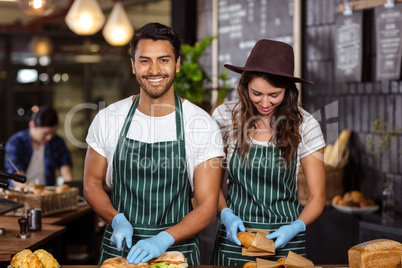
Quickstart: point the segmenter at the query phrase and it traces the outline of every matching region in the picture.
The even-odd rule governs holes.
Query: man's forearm
[[[213,224],[216,218],[216,204],[212,205],[208,205],[202,206],[198,205],[196,209],[187,214],[179,223],[172,227],[166,230],[169,234],[173,236],[175,240],[175,243],[191,238],[197,234],[201,231]]]
[[[101,187],[95,184],[88,183],[84,188],[84,195],[86,200],[93,210],[110,225],[111,225],[113,218],[118,212],[113,206],[108,195],[107,194],[104,189],[103,186]]]

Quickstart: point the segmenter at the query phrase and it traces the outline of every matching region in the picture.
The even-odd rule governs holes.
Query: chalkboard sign
[[[350,15],[344,15],[340,12],[336,18],[335,41],[335,77],[337,81],[361,81],[362,73],[362,28],[363,30],[362,24],[363,14],[361,10]]]
[[[376,80],[395,79],[400,79],[402,42],[402,5],[396,5],[392,8],[387,8],[380,6],[375,8],[376,39],[376,50],[377,54],[376,65]]]
[[[221,72],[224,64],[230,64],[238,66],[244,66],[245,62],[256,42],[261,39],[271,39],[284,42],[292,45],[293,41],[293,1],[273,0],[218,0],[218,53],[219,73]],[[233,72],[229,72],[230,79],[230,84],[234,89],[236,87],[239,74]]]

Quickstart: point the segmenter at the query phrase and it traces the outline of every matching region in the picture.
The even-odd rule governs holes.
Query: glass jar
[[[394,196],[393,181],[388,175],[384,175],[383,185],[382,196],[382,216],[385,218],[393,218],[394,216]]]

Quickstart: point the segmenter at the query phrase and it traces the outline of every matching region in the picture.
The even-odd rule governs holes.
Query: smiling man
[[[120,256],[124,238],[130,250],[126,259],[131,263],[146,262],[155,257],[159,256],[168,249],[184,253],[190,266],[200,264],[198,242],[194,236],[215,221],[220,185],[221,172],[220,161],[224,155],[221,134],[214,120],[204,111],[190,102],[175,95],[173,84],[176,73],[180,71],[180,42],[178,34],[172,29],[158,23],[150,23],[138,30],[131,43],[131,55],[132,71],[140,86],[140,94],[119,101],[100,111],[91,124],[87,138],[88,147],[84,172],[84,195],[89,204],[108,224],[102,241],[100,263],[109,258]],[[104,181],[113,190],[110,199],[103,186]],[[195,195],[198,204],[194,210],[191,205],[191,194]]]

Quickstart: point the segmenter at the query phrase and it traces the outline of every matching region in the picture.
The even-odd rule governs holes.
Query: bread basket
[[[331,201],[334,196],[338,194],[343,194],[343,180],[344,168],[348,161],[349,155],[349,149],[345,149],[345,151],[342,157],[336,166],[325,165],[325,179],[326,187],[325,185],[326,199],[326,206],[331,206]],[[309,193],[305,177],[302,168],[300,167],[297,178],[298,188],[297,193],[299,201],[304,207],[308,203]]]

